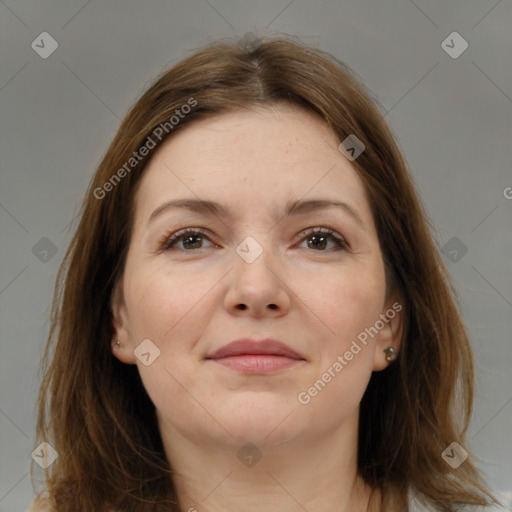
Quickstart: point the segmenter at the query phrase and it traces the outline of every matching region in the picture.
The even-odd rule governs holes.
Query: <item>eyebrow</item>
[[[173,200],[166,202],[154,210],[151,214],[148,220],[148,224],[156,217],[163,212],[169,209],[176,208],[183,208],[207,216],[213,216],[223,218],[233,218],[234,216],[231,210],[226,206],[220,203],[214,201],[191,198],[182,198]],[[329,199],[317,198],[318,199],[300,200],[289,201],[285,208],[284,217],[304,214],[333,207],[340,208],[351,216],[360,226],[364,228],[364,224],[358,212],[350,205],[342,201]]]

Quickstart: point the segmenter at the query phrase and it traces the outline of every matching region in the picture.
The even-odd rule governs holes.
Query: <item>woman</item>
[[[59,455],[47,470],[48,508],[55,511],[214,511],[229,510],[406,511],[418,501],[424,509],[452,511],[463,505],[497,503],[471,461],[465,439],[473,398],[472,354],[446,271],[429,232],[425,214],[390,131],[366,91],[343,63],[320,51],[289,40],[265,39],[209,46],[177,64],[157,80],[128,113],[98,169],[85,199],[82,217],[59,274],[40,398],[38,442],[49,442]]]

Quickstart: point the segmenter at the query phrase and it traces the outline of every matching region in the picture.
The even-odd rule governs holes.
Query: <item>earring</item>
[[[121,342],[118,340],[116,340],[116,345],[119,346],[121,345]]]
[[[393,361],[395,358],[395,352],[392,346],[387,348],[382,351],[386,354],[386,360],[389,362]]]

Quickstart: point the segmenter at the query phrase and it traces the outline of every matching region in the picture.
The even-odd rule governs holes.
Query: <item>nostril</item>
[[[243,304],[239,304],[237,307],[239,308],[237,309],[243,310],[247,309],[247,305]],[[271,309],[276,309],[278,308],[276,304],[270,304],[267,306]]]

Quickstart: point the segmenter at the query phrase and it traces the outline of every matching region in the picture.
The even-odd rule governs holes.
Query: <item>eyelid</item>
[[[159,240],[159,253],[164,252],[170,249],[173,242],[177,241],[183,237],[187,235],[194,235],[199,236],[210,239],[207,234],[207,230],[204,228],[187,227],[179,230],[173,233],[169,231]]]
[[[197,227],[188,227],[179,230],[173,233],[168,232],[160,239],[159,246],[159,253],[165,252],[173,248],[172,244],[179,241],[188,235],[196,236],[208,239],[212,244],[216,245],[208,234],[208,229]],[[325,235],[331,239],[338,246],[338,250],[350,251],[351,247],[345,237],[333,229],[325,226],[313,226],[303,229],[297,236],[297,243],[302,242],[309,237],[316,235]],[[180,252],[195,252],[205,248],[188,250],[179,249]],[[332,250],[322,250],[313,252],[323,252],[330,253],[334,251]]]
[[[350,250],[350,246],[348,242],[344,236],[340,234],[335,230],[326,226],[314,226],[302,230],[298,236],[300,241],[302,241],[309,236],[316,235],[326,235],[330,237],[339,246],[341,250]],[[333,252],[331,251],[317,251],[320,252]]]

